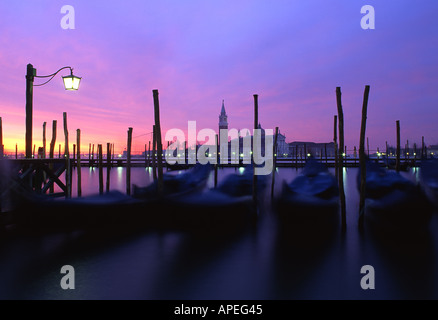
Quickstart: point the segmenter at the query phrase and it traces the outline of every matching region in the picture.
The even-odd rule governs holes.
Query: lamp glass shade
[[[77,77],[73,75],[71,75],[62,77],[63,79],[64,85],[66,90],[78,90],[81,79],[81,77]]]

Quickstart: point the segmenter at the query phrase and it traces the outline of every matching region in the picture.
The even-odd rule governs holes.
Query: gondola
[[[290,183],[283,181],[282,187],[280,195],[275,202],[275,207],[280,219],[280,223],[287,227],[294,226],[298,228],[311,229],[319,227],[328,228],[338,224],[339,220],[339,215],[338,211],[339,205],[339,190],[337,181],[335,176],[329,172],[328,168],[324,164],[319,162],[313,158],[309,158],[301,173]]]
[[[118,191],[111,191],[106,193],[74,198],[53,198],[46,195],[37,195],[31,192],[20,193],[21,197],[20,202],[16,207],[13,214],[15,223],[20,226],[27,226],[32,228],[55,229],[67,229],[115,226],[155,227],[164,225],[166,221],[166,212],[175,208],[171,205],[178,199],[200,191],[204,188],[211,171],[211,166],[195,165],[194,167],[180,174],[173,174],[167,173],[163,175],[163,192],[159,194],[157,181],[145,187],[134,186],[133,195],[128,195]]]
[[[391,234],[397,233],[404,234],[422,232],[427,228],[430,218],[430,208],[429,203],[419,185],[395,171],[385,169],[378,164],[368,160],[366,164],[365,206],[363,214],[363,220],[375,230],[382,231]],[[360,171],[357,180],[359,190],[360,188]]]
[[[438,159],[434,158],[430,158],[432,159],[427,159],[421,160],[419,180],[420,180],[420,183],[428,198],[435,207],[438,207]]]
[[[173,201],[178,209],[172,212],[172,216],[170,222],[174,225],[200,231],[205,231],[209,232],[216,231],[223,232],[239,230],[243,227],[252,225],[257,219],[257,206],[253,194],[253,169],[251,166],[241,167],[238,173],[229,174],[215,187],[204,190],[204,192],[195,194],[193,193],[185,197],[179,198]],[[261,197],[266,187],[266,176],[257,176],[257,194]]]

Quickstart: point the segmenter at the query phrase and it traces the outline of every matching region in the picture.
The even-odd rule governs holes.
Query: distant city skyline
[[[70,149],[76,141],[76,129],[81,129],[81,150],[87,153],[89,143],[98,144],[114,143],[117,154],[126,148],[128,127],[133,127],[133,153],[142,152],[150,140],[153,122],[152,89],[159,89],[162,134],[173,128],[185,129],[188,121],[197,121],[199,128],[218,129],[218,112],[224,99],[231,128],[253,128],[253,94],[259,94],[259,121],[264,128],[274,129],[278,126],[288,142],[298,141],[329,142],[333,141],[333,116],[337,114],[335,88],[341,87],[345,121],[345,143],[350,150],[359,145],[359,138],[363,92],[366,84],[371,86],[368,108],[367,135],[371,147],[383,149],[386,141],[393,146],[396,141],[396,120],[400,120],[402,146],[407,142],[420,144],[423,135],[427,145],[438,145],[438,92],[435,87],[438,82],[438,40],[436,36],[438,3],[406,1],[401,2],[359,1],[336,0],[329,3],[321,0],[297,1],[162,1],[158,2],[134,0],[127,3],[96,0],[74,2],[75,29],[62,29],[64,1],[24,1],[0,3],[0,113],[6,152],[13,153],[17,142],[20,153],[24,151],[25,121],[25,81],[26,65],[32,62],[39,75],[50,74],[64,66],[71,66],[82,81],[78,92],[70,92],[63,90],[61,74],[45,86],[34,89],[33,136],[37,151],[42,144],[42,124],[47,123],[47,145],[51,138],[52,120],[58,120],[56,146],[64,143],[62,113],[67,111]],[[375,30],[361,29],[361,8],[364,4],[375,7]]]

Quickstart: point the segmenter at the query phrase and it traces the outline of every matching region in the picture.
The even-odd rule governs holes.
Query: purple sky
[[[189,1],[136,1],[86,1],[22,0],[0,2],[0,107],[6,151],[13,151],[17,142],[20,150],[24,150],[25,116],[25,80],[26,64],[32,63],[40,76],[49,74],[66,65],[72,66],[76,75],[84,77],[78,92],[64,91],[61,79],[62,72],[50,84],[34,89],[34,143],[42,145],[42,123],[47,122],[47,140],[51,141],[51,120],[58,120],[58,143],[63,143],[62,113],[67,111],[70,142],[75,143],[76,128],[82,129],[82,151],[88,152],[88,143],[115,143],[117,153],[125,148],[128,127],[133,127],[133,152],[141,152],[150,138],[153,122],[152,89],[159,89],[163,137],[167,129],[176,128],[186,130],[188,120],[197,120],[197,127],[217,129],[221,103],[224,98],[230,128],[250,128],[253,124],[253,94],[259,94],[259,119],[265,129],[279,127],[287,142],[300,141],[330,142],[333,138],[333,116],[337,113],[335,88],[341,86],[345,123],[345,143],[350,150],[359,142],[362,101],[365,85],[371,86],[368,110],[367,132],[372,150],[379,146],[383,150],[386,141],[394,146],[396,139],[395,121],[400,119],[402,145],[408,140],[419,144],[423,135],[427,144],[438,144],[438,18],[438,2],[428,1],[311,0],[259,1]],[[376,13],[376,30],[363,30],[360,25],[362,5],[373,5]],[[61,29],[61,6],[71,4],[75,10],[75,30]]]

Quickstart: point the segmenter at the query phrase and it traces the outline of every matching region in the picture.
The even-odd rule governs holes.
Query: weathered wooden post
[[[156,161],[157,157],[156,152],[156,128],[154,124],[153,126],[153,149],[152,160],[153,178],[154,181],[157,181],[157,170],[156,165],[157,165]]]
[[[15,151],[15,159],[18,159],[18,145],[16,142]]]
[[[46,122],[43,122],[43,155],[42,157],[43,159],[46,158]]]
[[[325,160],[326,166],[328,164],[327,151],[327,143],[324,143],[325,156]]]
[[[253,200],[256,207],[257,207],[257,179],[255,167],[256,167],[255,161],[253,161],[253,191]],[[254,101],[254,130],[255,130],[258,129],[258,96],[259,95],[255,94],[253,95]],[[255,132],[257,131],[254,131],[253,138],[253,157],[258,155],[258,147],[256,142],[255,144],[255,138],[254,140]]]
[[[367,150],[368,158],[370,155],[369,140],[369,139],[367,136]]]
[[[337,115],[334,115],[334,139],[333,137],[334,145],[334,158],[335,176],[338,177],[338,152],[337,133]]]
[[[354,161],[354,166],[356,166],[356,161],[357,163],[356,159],[357,161],[357,150],[355,145],[354,147],[354,152],[353,150],[354,154],[353,153]]]
[[[149,141],[148,150],[147,163],[147,167],[150,167],[151,165],[151,141]]]
[[[26,82],[26,104],[25,108],[26,112],[26,117],[25,122],[26,120],[25,144],[25,156],[28,160],[31,158],[32,144],[33,109],[33,88],[34,78],[36,75],[36,70],[31,63],[27,65]]]
[[[161,136],[160,116],[159,109],[159,105],[158,90],[154,88],[153,93],[154,109],[155,129],[156,133],[157,153],[157,158],[158,162],[157,166],[158,170],[158,186],[157,184],[158,189],[157,191],[159,196],[163,195],[163,165],[162,152],[163,152]]]
[[[110,190],[110,174],[112,165],[111,162],[111,144],[109,143],[107,143],[107,172],[106,187],[106,191],[109,192]]]
[[[35,158],[35,152],[36,146],[34,143],[33,147],[32,158]]]
[[[81,162],[80,143],[80,129],[77,129],[77,196],[80,197],[81,197],[82,193],[81,184]]]
[[[90,168],[91,166],[91,143],[89,143],[89,147],[88,158],[88,162]]]
[[[343,163],[344,141],[344,128],[343,111],[341,99],[341,90],[339,86],[336,89],[337,104],[339,123],[339,148],[338,179],[340,200],[341,208],[342,226],[342,230],[345,231],[346,229],[346,207],[344,187],[343,180]]]
[[[343,159],[344,166],[347,166],[346,156],[347,154],[347,146],[344,146],[344,150]]]
[[[63,111],[63,119],[64,131],[65,141],[64,154],[66,161],[66,175],[65,173],[66,179],[67,197],[71,197],[71,170],[69,152],[68,128],[67,125],[67,113]]]
[[[422,136],[422,145],[421,154],[421,158],[422,160],[425,154],[424,150],[425,152],[425,149],[424,136]]]
[[[102,194],[103,194],[103,161],[102,144],[98,144],[98,162],[99,180],[99,193]]]
[[[278,153],[277,147],[278,131],[278,127],[276,127],[275,132],[274,142],[273,149],[273,169],[272,173],[271,190],[271,199],[273,198],[274,194],[275,176],[276,171],[276,167],[277,151]]]
[[[365,147],[366,119],[367,121],[367,109],[368,101],[370,86],[366,84],[365,88],[363,100],[362,115],[361,124],[360,141],[359,154],[360,176],[360,190],[359,213],[359,227],[363,228],[364,213],[365,209],[366,183],[366,160],[364,147]]]
[[[128,130],[127,149],[127,155],[126,174],[126,182],[127,194],[130,195],[131,193],[131,152],[132,138],[132,134],[133,128],[129,126]]]
[[[396,122],[396,127],[397,143],[396,160],[396,171],[399,172],[400,168],[400,122],[398,119]]]
[[[54,152],[56,140],[57,128],[57,120],[53,120],[52,125],[52,138],[51,138],[49,154],[50,159],[53,159],[54,157]],[[53,183],[50,187],[50,191],[48,192],[52,193],[54,192],[54,188]],[[53,163],[50,163],[49,166],[50,170],[53,170]]]

